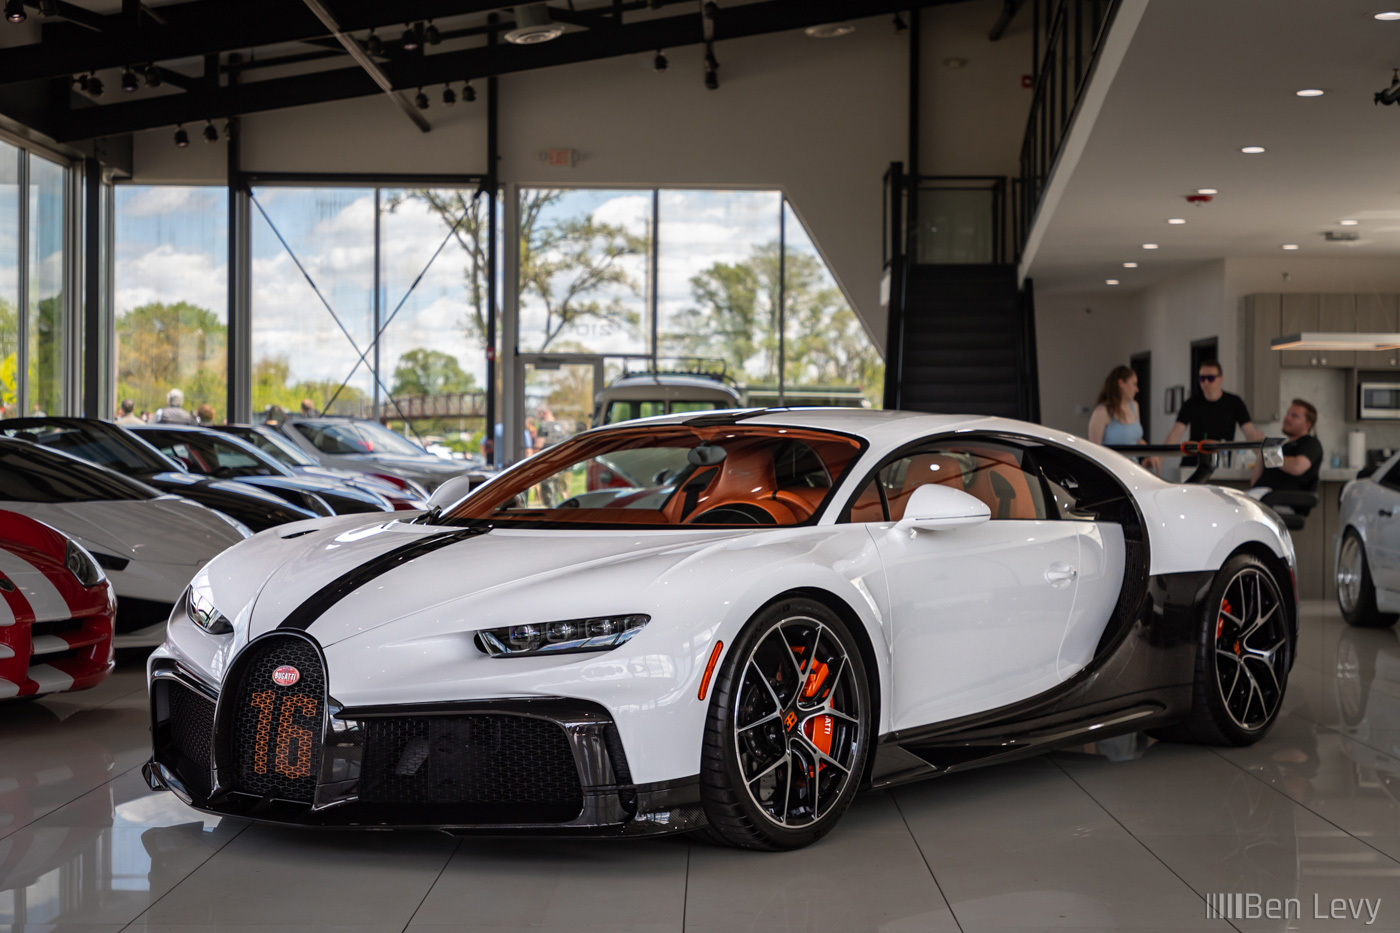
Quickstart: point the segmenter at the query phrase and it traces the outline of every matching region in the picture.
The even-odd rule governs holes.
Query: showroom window
[[[880,405],[883,386],[883,361],[794,210],[778,190],[647,189],[633,190],[527,188],[520,191],[520,347],[528,434],[536,450],[549,444],[545,424],[562,423],[575,429],[589,424],[594,388],[623,372],[651,369],[723,372],[740,390],[744,405]]]
[[[68,386],[71,374],[65,356],[69,341],[70,311],[69,198],[70,168],[0,140],[0,407],[6,415],[40,412],[62,414],[73,402]]]
[[[252,409],[255,417],[296,410],[308,398],[317,411],[371,418],[377,414],[415,430],[480,421],[485,375],[486,298],[489,269],[486,253],[487,201],[473,188],[265,187],[252,190]],[[423,420],[426,405],[442,418]]]
[[[208,403],[222,420],[227,400],[227,256],[227,188],[218,187],[154,186],[125,185],[116,187],[114,244],[116,401],[131,399],[138,414],[162,408],[171,387],[183,390],[186,409],[193,411]]]

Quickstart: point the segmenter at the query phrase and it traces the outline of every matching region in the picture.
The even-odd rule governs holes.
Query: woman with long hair
[[[1135,400],[1138,392],[1138,379],[1134,369],[1120,364],[1112,370],[1106,378],[1089,421],[1088,437],[1092,442],[1109,446],[1125,446],[1146,444],[1138,406]],[[1141,462],[1149,469],[1156,470],[1161,462],[1156,458],[1146,458]]]

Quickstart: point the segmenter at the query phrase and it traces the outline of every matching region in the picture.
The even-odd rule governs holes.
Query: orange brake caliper
[[[1223,632],[1223,627],[1225,623],[1225,613],[1232,613],[1232,608],[1227,599],[1222,601],[1221,614],[1218,619],[1217,626],[1216,637],[1217,641],[1221,636]]]
[[[824,754],[829,755],[832,746],[834,722],[832,716],[822,715],[808,720],[804,725],[804,732],[808,739]],[[812,665],[803,690],[803,697],[809,699],[816,696],[828,677],[829,669],[825,663],[816,660]],[[815,776],[815,772],[809,769],[809,776]],[[824,769],[827,765],[821,764],[819,769]]]

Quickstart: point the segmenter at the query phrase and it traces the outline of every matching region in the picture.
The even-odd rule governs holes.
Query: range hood
[[[1400,348],[1400,333],[1320,332],[1303,332],[1274,338],[1271,342],[1271,350],[1352,350],[1361,351],[1388,350]]]

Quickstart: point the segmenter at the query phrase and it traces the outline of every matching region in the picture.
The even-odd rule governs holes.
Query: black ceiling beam
[[[159,7],[159,12],[166,25],[132,30],[122,13],[98,15],[59,0],[60,16],[71,19],[83,16],[83,28],[63,23],[47,23],[42,28],[42,42],[7,48],[0,58],[0,84],[77,74],[141,62],[165,62],[276,44],[330,37],[326,26],[304,6],[280,0],[198,0]],[[338,20],[348,32],[399,25],[405,22],[487,12],[512,6],[495,0],[397,0],[392,4],[369,0],[343,0],[335,6]]]
[[[113,104],[73,112],[61,121],[57,137],[61,142],[93,138],[206,120],[373,95],[383,91],[361,68],[354,67],[224,87],[195,89],[188,93]],[[381,67],[396,90],[500,75],[702,43],[706,40],[699,12],[650,19],[609,29],[567,34],[550,42],[530,46],[496,45],[425,56],[419,60],[384,63]],[[766,0],[721,10],[714,23],[716,41],[781,32],[850,18],[848,0]],[[860,12],[862,17],[889,14],[915,6],[937,6],[966,0],[864,0]]]

